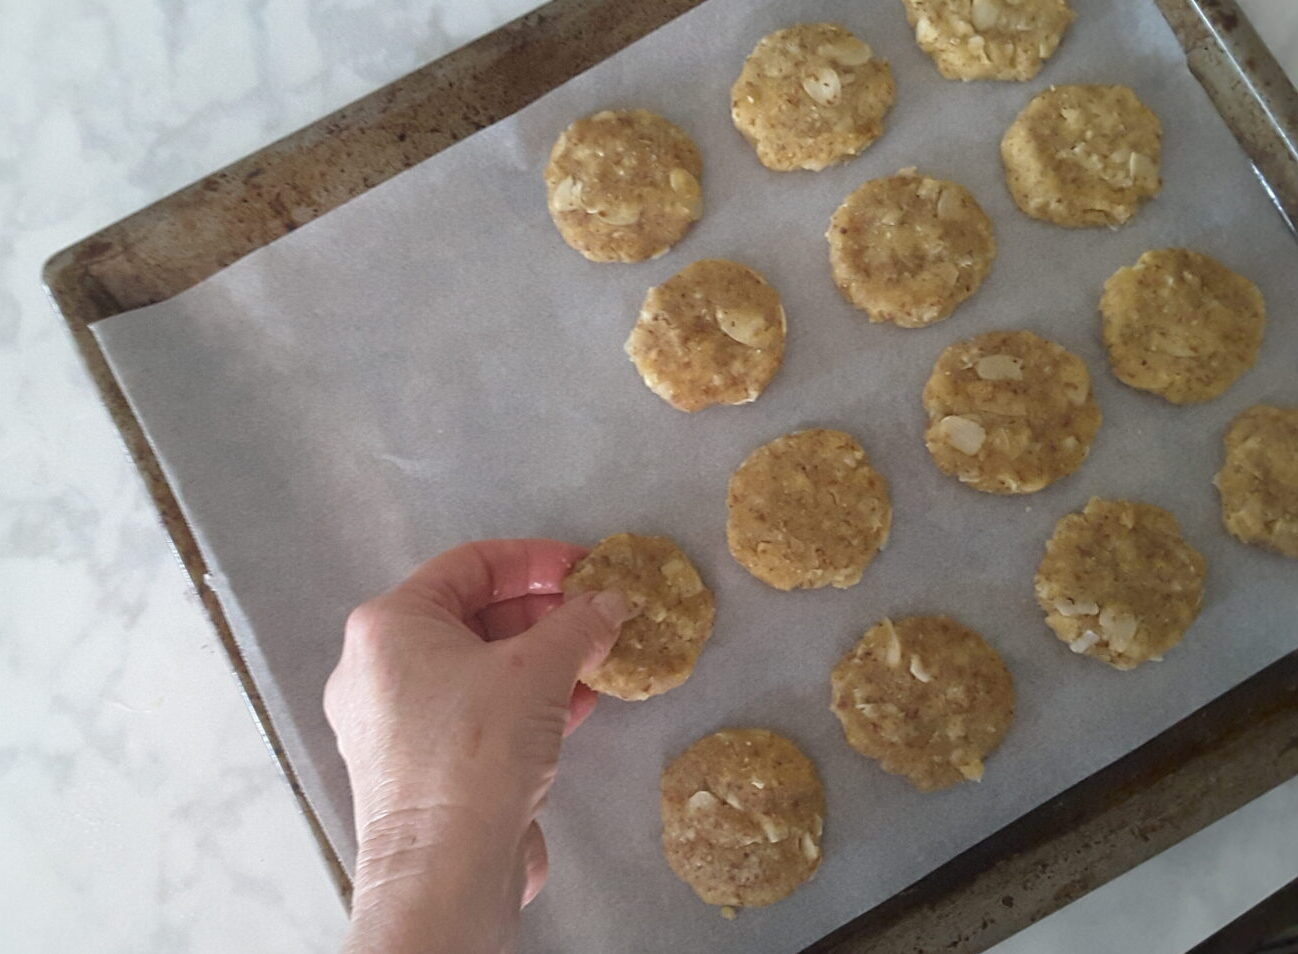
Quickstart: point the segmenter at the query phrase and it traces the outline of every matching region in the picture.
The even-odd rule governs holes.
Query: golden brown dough
[[[1089,374],[1083,361],[1059,345],[1027,331],[991,332],[951,345],[940,355],[923,392],[923,402],[930,421],[924,439],[938,468],[974,488],[988,493],[1015,494],[1035,492],[1076,470],[1085,461],[1101,421],[1101,413],[1093,398]]]
[[[915,30],[916,42],[933,60],[944,78],[962,80],[1029,80],[1037,74],[1045,61],[1053,55],[1075,14],[1064,0],[903,0],[908,21]]]
[[[700,739],[667,767],[661,781],[662,843],[665,856],[675,874],[691,886],[703,901],[716,905],[763,906],[784,898],[813,876],[820,863],[825,803],[822,786],[813,765],[790,740],[763,729],[728,729]]]
[[[594,690],[629,701],[639,701],[675,688],[687,680],[706,641],[711,635],[715,613],[714,595],[704,584],[690,560],[670,538],[622,533],[604,539],[571,568],[562,585],[566,596],[609,589],[621,591],[633,615],[621,625],[618,638],[607,658],[596,670],[583,676],[582,681]]]
[[[858,644],[841,659],[832,672],[832,710],[841,722],[848,745],[878,762],[885,771],[907,777],[920,791],[931,791],[982,777],[985,757],[1000,745],[1014,714],[1013,679],[998,653],[976,632],[946,616],[884,620],[867,631]]]
[[[921,327],[948,317],[959,304],[975,292],[988,274],[997,250],[991,222],[972,195],[961,185],[920,175],[912,167],[890,177],[872,180],[854,191],[834,213],[827,233],[832,271],[836,284],[849,302],[868,313],[872,322],[890,321],[902,327]]]
[[[1118,226],[1127,222],[1146,201],[1160,192],[1161,122],[1126,86],[1072,85],[1052,87],[1032,99],[1005,133],[1000,147],[1009,189],[1019,208],[1030,216],[1067,227]]]
[[[872,468],[864,451],[854,438],[840,431],[817,429],[788,434],[754,450],[736,471],[729,482],[727,536],[731,555],[754,576],[778,589],[833,587],[844,588],[854,585],[889,537],[892,513],[886,480]]]
[[[684,131],[660,116],[642,109],[618,111],[606,110],[572,123],[557,139],[544,172],[550,214],[565,242],[594,262],[636,262],[657,257],[674,245],[702,215],[701,179],[702,163],[698,148]]]
[[[757,271],[728,260],[706,260],[693,263],[663,284],[650,290],[625,349],[649,388],[678,410],[696,411],[715,404],[741,404],[756,400],[778,370],[784,351],[786,317],[778,293]]]
[[[1103,337],[1115,375],[1129,386],[1155,393],[1176,404],[1202,402],[1219,396],[1256,362],[1266,321],[1263,297],[1255,284],[1210,257],[1190,250],[1174,248],[1146,251],[1134,265],[1119,269],[1105,284],[1100,306],[1103,319]]]
[[[892,105],[895,91],[890,68],[867,44],[839,25],[828,23],[807,23],[780,30],[763,38],[748,57],[731,91],[732,117],[737,130],[755,147],[759,160],[768,168],[782,172],[798,169],[819,170],[857,155],[883,133],[883,118]]]
[[[1220,494],[1223,521],[1228,531],[1243,542],[1267,547],[1298,560],[1298,409],[1259,405],[1247,409],[1235,418],[1225,436],[1226,461],[1214,480]]]
[[[1152,659],[1158,659],[1180,641],[1200,610],[1207,564],[1201,554],[1183,539],[1176,519],[1164,509],[1145,503],[1092,498],[1081,513],[1068,514],[1058,521],[1035,577],[1036,596],[1051,629],[1076,653],[1088,655],[1123,671]]]

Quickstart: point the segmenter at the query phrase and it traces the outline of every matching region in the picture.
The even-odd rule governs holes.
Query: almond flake
[[[1064,597],[1059,597],[1054,603],[1056,611],[1061,615],[1067,617],[1094,615],[1099,612],[1098,604],[1089,600],[1074,600]]]
[[[980,32],[986,31],[996,26],[1000,16],[1000,9],[995,0],[973,0],[971,15],[974,28]]]
[[[836,71],[829,67],[821,67],[802,79],[802,88],[811,99],[822,106],[831,106],[837,103],[841,97],[842,87],[841,81]]]
[[[562,180],[556,185],[551,198],[551,206],[554,211],[559,212],[576,211],[582,208],[580,200],[582,187],[581,182],[570,176]]]
[[[706,790],[700,790],[691,795],[686,804],[687,810],[692,811],[699,811],[709,809],[719,804],[718,800],[714,794]]]
[[[945,443],[962,453],[971,456],[977,454],[986,440],[986,431],[977,421],[956,415],[948,415],[939,422],[938,431]]]
[[[1087,629],[1081,636],[1068,644],[1071,651],[1078,654],[1083,654],[1087,652],[1099,642],[1100,638],[1099,634],[1092,630]]]
[[[801,846],[803,854],[810,861],[814,861],[820,856],[820,850],[809,832],[804,832],[801,837]]]
[[[979,358],[975,365],[975,369],[979,378],[990,381],[1011,380],[1021,380],[1023,376],[1022,371],[1022,360],[1014,356],[1001,354],[994,354]]]
[[[912,654],[910,659],[909,670],[912,676],[923,683],[928,683],[932,681],[933,676],[923,665],[922,661],[918,655]]]
[[[845,66],[851,67],[863,65],[873,59],[873,52],[870,46],[855,36],[848,36],[830,43],[822,44],[817,51],[820,55],[833,60]]]

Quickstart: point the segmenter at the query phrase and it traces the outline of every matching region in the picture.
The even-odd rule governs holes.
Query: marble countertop
[[[58,249],[533,7],[533,0],[401,0],[382,4],[348,0],[0,0],[0,396],[0,712],[0,950],[7,952],[323,952],[337,949],[345,915],[295,803],[250,718],[221,649],[122,448],[38,282],[41,264]],[[1298,781],[1291,782],[998,947],[998,954],[1112,951],[1181,952],[1298,874]],[[1293,74],[1298,76],[1298,4],[1290,0],[1243,0],[1243,5]]]

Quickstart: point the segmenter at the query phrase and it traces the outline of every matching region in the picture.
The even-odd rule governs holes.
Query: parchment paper
[[[1295,248],[1233,139],[1184,65],[1179,47],[1151,1],[1076,0],[1079,17],[1054,61],[1030,84],[947,83],[915,46],[896,0],[712,0],[526,109],[240,262],[177,299],[100,323],[96,330],[178,493],[295,767],[347,863],[354,851],[345,778],[318,703],[348,609],[431,554],[466,538],[542,535],[589,543],[622,530],[673,535],[718,594],[718,627],[690,682],[640,705],[607,700],[568,745],[544,823],[551,853],[551,884],[525,916],[528,952],[795,951],[845,922],[1298,646],[1298,564],[1234,542],[1221,528],[1211,478],[1220,465],[1222,430],[1237,412],[1259,401],[1298,404]],[[671,875],[659,850],[658,780],[663,764],[700,736],[727,725],[765,725],[795,739],[822,770],[828,796],[824,864],[814,881],[783,903],[725,922]],[[1018,718],[981,783],[922,795],[849,750],[827,705],[830,666],[880,616],[949,612],[981,631],[1005,655],[1019,688]],[[979,494],[940,474],[923,449],[920,392],[936,354],[954,340],[1002,327],[1034,329],[1086,358],[1106,420],[1081,472],[1033,496],[1008,499]],[[1055,520],[1094,495],[1143,499],[1171,509],[1210,565],[1204,613],[1167,661],[1124,674],[1070,653],[1045,627],[1032,595],[1032,574]],[[751,578],[726,553],[724,494],[729,474],[753,447],[791,430],[820,424],[854,433],[893,487],[893,542],[850,591],[779,593]],[[1001,252],[986,286],[950,320],[920,331],[870,325],[842,301],[829,279],[824,231],[833,208],[859,183],[908,165],[967,184],[995,221]],[[1178,245],[1204,250],[1256,280],[1272,309],[1260,364],[1218,401],[1181,409],[1123,387],[1106,368],[1095,311],[1103,280],[1148,248]],[[547,217],[540,172],[552,140],[574,116],[619,106],[644,106],[667,115],[696,137],[705,158],[705,218],[666,258],[634,266],[590,264],[562,243]],[[1164,193],[1122,230],[1067,230],[1032,221],[1015,209],[1003,185],[997,142],[1035,91],[1062,82],[1126,82],[1165,122]],[[846,23],[893,63],[899,96],[885,135],[857,161],[818,174],[764,171],[728,119],[728,86],[754,43],[770,29],[817,18]],[[646,289],[701,257],[731,257],[762,270],[784,296],[790,323],[786,366],[757,404],[683,415],[645,389],[621,350]]]

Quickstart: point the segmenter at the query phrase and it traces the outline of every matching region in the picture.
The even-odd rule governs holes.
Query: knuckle
[[[326,681],[322,696],[323,710],[332,727],[336,729],[338,717],[341,710],[341,701],[340,696],[344,691],[342,684],[341,665],[334,669]]]
[[[383,595],[366,601],[352,610],[346,621],[344,631],[345,639],[348,644],[368,645],[373,643],[381,632],[389,616]]]

